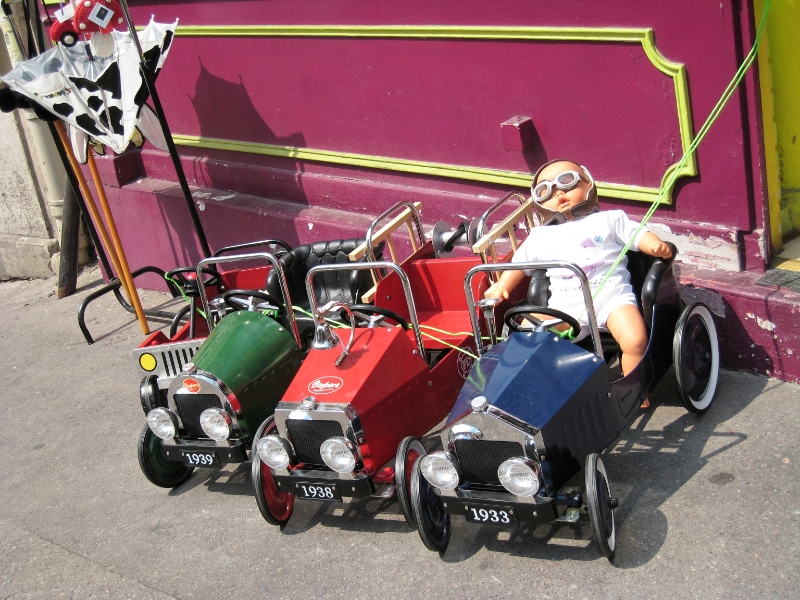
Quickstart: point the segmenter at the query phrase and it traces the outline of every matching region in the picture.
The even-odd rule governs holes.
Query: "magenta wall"
[[[598,180],[657,187],[664,172],[682,154],[672,80],[654,68],[639,45],[629,43],[447,40],[270,38],[177,38],[158,85],[173,133],[529,172],[549,158],[567,156],[583,162]],[[686,0],[632,1],[463,2],[290,0],[193,2],[133,2],[134,21],[142,25],[152,13],[162,23],[180,17],[180,25],[286,24],[371,25],[462,25],[653,28],[657,48],[667,59],[686,65],[695,133],[730,80],[751,41],[749,3]],[[199,184],[316,205],[377,212],[404,191],[422,189],[452,203],[450,214],[479,211],[486,203],[474,199],[500,195],[498,186],[215,151],[198,151],[179,146],[182,155],[195,156],[186,173]],[[756,98],[752,72],[740,92],[734,95],[698,151],[699,176],[678,182],[674,206],[659,210],[658,216],[691,223],[704,222],[747,233],[763,227]],[[499,123],[517,115],[531,116],[540,141],[527,152],[505,151]],[[149,176],[172,180],[171,165],[160,155],[144,155],[144,169]],[[643,203],[611,200],[605,206],[623,206],[632,216],[645,211]],[[329,178],[347,178],[347,185],[325,187]],[[375,194],[374,183],[384,184],[385,194]]]

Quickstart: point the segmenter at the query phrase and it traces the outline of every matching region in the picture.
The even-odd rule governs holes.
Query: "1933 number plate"
[[[513,508],[500,506],[486,505],[468,504],[464,506],[467,521],[475,523],[501,525],[512,524],[516,523]]]
[[[215,452],[205,452],[181,451],[181,454],[184,464],[188,466],[199,467],[220,467],[220,463]]]
[[[329,501],[340,501],[342,500],[335,483],[296,483],[295,488],[299,498],[306,499]]]

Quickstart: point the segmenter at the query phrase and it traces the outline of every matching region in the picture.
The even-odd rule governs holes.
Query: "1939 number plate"
[[[341,501],[341,496],[338,491],[335,483],[296,483],[295,487],[298,497],[304,499],[320,500],[333,501],[331,500]]]
[[[464,507],[467,521],[475,523],[501,525],[516,523],[513,508],[497,506],[468,504]]]
[[[201,467],[219,467],[220,463],[215,452],[203,452],[181,451],[181,455],[183,459],[184,464],[188,466]]]

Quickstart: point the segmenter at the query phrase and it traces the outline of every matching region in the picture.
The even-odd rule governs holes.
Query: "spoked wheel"
[[[406,522],[413,527],[417,526],[410,503],[409,494],[412,470],[414,464],[418,458],[427,454],[426,450],[420,441],[416,438],[409,436],[404,439],[400,444],[396,455],[395,468],[395,481],[397,498],[399,503],[401,512],[405,518]]]
[[[195,467],[187,467],[181,462],[168,460],[164,451],[160,438],[153,433],[149,426],[145,424],[140,435],[138,446],[138,457],[141,470],[147,479],[156,486],[167,488],[174,488],[186,482],[190,477]]]
[[[610,489],[606,472],[602,461],[597,454],[591,454],[586,458],[585,471],[585,478],[586,498],[593,537],[600,554],[610,559],[614,556],[616,548],[616,530],[613,510],[618,504],[617,500],[611,497]]]
[[[678,320],[673,340],[673,359],[680,397],[685,408],[691,412],[704,413],[710,406],[713,400],[718,380],[719,368],[719,344],[715,325],[709,309],[702,303],[696,302],[686,307]]]
[[[442,552],[447,548],[450,537],[450,515],[444,511],[440,498],[435,493],[432,487],[422,475],[420,468],[422,458],[418,458],[415,462],[411,471],[410,498],[413,516],[420,536],[424,544],[429,550]]]
[[[252,481],[254,488],[257,505],[263,517],[268,523],[278,526],[285,524],[289,519],[292,513],[294,496],[292,493],[282,493],[278,489],[269,467],[261,462],[257,452],[257,443],[262,437],[276,432],[276,426],[274,422],[274,417],[269,417],[259,428],[254,437],[251,454],[252,466]]]

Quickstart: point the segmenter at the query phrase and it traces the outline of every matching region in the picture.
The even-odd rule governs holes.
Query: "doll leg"
[[[606,326],[622,349],[621,365],[624,376],[630,373],[638,364],[641,360],[647,347],[647,335],[644,322],[637,306],[629,304],[623,304],[613,309],[608,317]]]

